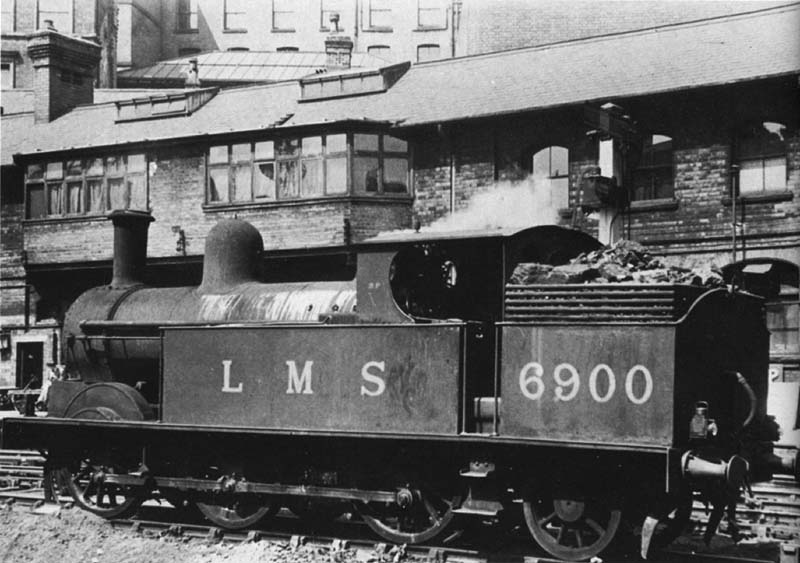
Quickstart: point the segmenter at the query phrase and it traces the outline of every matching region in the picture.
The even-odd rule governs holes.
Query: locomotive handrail
[[[757,398],[754,391],[745,378],[740,372],[728,371],[726,374],[734,376],[739,384],[743,387],[748,396],[750,402],[748,415],[742,423],[738,431],[745,429],[753,420],[755,416],[757,408]]]

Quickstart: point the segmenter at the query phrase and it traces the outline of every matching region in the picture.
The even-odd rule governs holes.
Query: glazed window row
[[[388,135],[354,133],[324,135],[212,146],[208,152],[207,204],[215,204],[271,202],[348,195],[409,195],[409,163],[407,142]]]
[[[119,209],[148,210],[147,160],[145,154],[130,154],[88,159],[78,159],[31,164],[26,167],[26,218],[33,219],[93,215],[103,215],[112,210]]]

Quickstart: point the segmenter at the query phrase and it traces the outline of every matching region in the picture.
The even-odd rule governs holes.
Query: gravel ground
[[[306,546],[293,550],[289,545],[263,541],[243,544],[210,543],[200,540],[186,541],[180,538],[160,537],[156,534],[144,534],[113,528],[101,518],[78,509],[64,509],[54,515],[41,515],[32,513],[29,507],[0,505],[0,563],[252,563],[296,563],[319,562],[351,563],[357,561],[355,553],[346,551],[331,555],[328,550]],[[361,558],[362,563],[370,559]]]

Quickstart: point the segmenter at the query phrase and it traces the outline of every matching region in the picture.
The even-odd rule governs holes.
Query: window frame
[[[645,202],[671,200],[675,200],[675,169],[674,146],[674,137],[666,132],[649,132],[647,136],[650,140],[650,144],[642,143],[640,159],[636,167],[632,170],[630,175],[631,189],[630,194],[631,202]],[[657,197],[660,185],[655,181],[663,177],[668,179],[669,195]],[[636,197],[639,188],[637,180],[639,176],[646,176],[650,181],[649,186],[640,186],[646,190],[642,198]],[[669,158],[669,163],[660,163],[655,155],[668,152]],[[663,137],[667,139],[654,144],[655,137]],[[669,142],[668,148],[658,149],[654,148]],[[659,171],[666,172],[663,176],[659,176]]]
[[[330,24],[330,14],[335,13],[339,13],[339,27],[342,28],[342,24],[344,8],[343,4],[341,0],[320,0],[320,31],[325,32],[329,32],[332,28]],[[336,8],[325,7],[329,3],[334,4]]]
[[[108,212],[121,208],[112,206],[111,189],[111,180],[121,180],[124,189],[126,205],[124,209],[150,210],[149,201],[149,157],[143,151],[117,154],[86,157],[64,158],[60,160],[45,160],[29,163],[25,167],[24,179],[25,191],[25,221],[41,221],[66,220],[80,218],[105,217]],[[43,214],[31,216],[30,199],[31,189],[43,188]],[[102,209],[92,210],[90,183],[100,179],[103,204]],[[134,201],[132,185],[133,178],[143,180],[144,209],[131,206]],[[79,185],[78,197],[80,208],[76,210],[71,208],[71,186]],[[129,158],[134,156],[143,156],[143,166],[141,170],[130,170]],[[122,159],[122,171],[109,171],[108,161],[112,158]],[[102,172],[89,174],[89,163],[96,160],[102,161]],[[42,177],[30,178],[29,168],[42,165]],[[49,175],[48,167],[56,164],[60,166],[60,177]],[[78,163],[79,173],[70,173],[69,163]],[[58,202],[53,202],[52,192],[58,192]],[[55,204],[57,209],[51,212]]]
[[[570,150],[568,146],[555,143],[545,146],[541,146],[537,149],[530,152],[530,159],[531,172],[535,177],[536,171],[534,160],[540,154],[547,150],[547,174],[545,178],[550,181],[557,180],[561,180],[565,181],[564,200],[564,205],[555,206],[559,209],[565,209],[569,207],[570,185]],[[553,149],[560,149],[564,151],[566,155],[566,163],[563,173],[554,174],[553,165]],[[553,203],[553,194],[551,191],[551,206]],[[562,171],[556,168],[556,172],[562,172]]]
[[[733,161],[737,168],[735,186],[730,186],[737,198],[758,197],[767,194],[783,193],[789,191],[788,178],[789,172],[787,142],[782,133],[777,133],[780,139],[777,143],[773,140],[770,144],[770,136],[775,134],[766,127],[768,123],[778,125],[778,131],[788,132],[789,128],[785,122],[771,119],[748,122],[737,134],[734,144],[734,154]],[[760,163],[761,176],[759,189],[752,189],[742,190],[742,179],[743,163]],[[783,171],[783,180],[780,186],[767,186],[767,162],[771,160],[780,160]],[[760,145],[757,149],[753,147],[757,144]]]
[[[393,30],[393,26],[391,23],[386,25],[380,25],[373,23],[374,15],[379,14],[384,14],[388,13],[388,17],[390,22],[392,21],[392,8],[389,0],[367,0],[364,8],[366,11],[366,16],[362,16],[362,30],[367,31],[383,31],[387,32]]]
[[[297,13],[291,0],[272,0],[271,5],[271,30],[274,32],[292,32],[296,31],[295,25],[288,27],[279,27],[276,23],[276,14],[289,14],[294,15]],[[290,7],[290,9],[286,9],[286,5]],[[293,21],[292,24],[297,23]]]
[[[247,27],[238,26],[234,27],[229,25],[229,15],[247,16],[247,10],[245,6],[244,11],[234,11],[229,9],[229,4],[232,0],[224,0],[223,5],[223,31],[226,32],[246,33],[248,31]]]
[[[448,5],[441,0],[417,0],[417,30],[421,31],[440,30],[444,30],[448,29],[449,22],[448,19]],[[423,12],[427,13],[436,12],[442,12],[442,23],[438,25],[427,25],[422,23],[423,20],[422,16]],[[422,6],[427,3],[430,5],[424,7]]]
[[[310,201],[328,198],[357,197],[410,197],[412,192],[411,169],[411,147],[407,140],[386,133],[357,131],[351,132],[332,131],[279,138],[211,144],[206,149],[206,185],[204,206],[210,209],[252,205],[270,205]],[[234,162],[233,147],[242,144],[249,144],[251,157],[247,164],[251,167],[249,199],[233,200],[236,169],[243,161]],[[375,191],[356,191],[354,172],[355,161],[359,156],[378,159],[377,187]],[[404,191],[386,191],[386,162],[390,159],[401,159],[405,161]],[[272,196],[257,198],[255,188],[257,166],[272,162]],[[303,186],[304,166],[313,160],[319,171],[319,187],[312,194]],[[355,136],[361,134],[377,136],[377,150],[355,150]],[[332,172],[331,162],[344,160],[344,186],[333,187]],[[293,186],[289,193],[282,193],[280,179],[282,166],[293,169]],[[224,195],[212,187],[212,175],[214,171],[225,169],[226,189]],[[315,137],[321,138],[319,151],[309,155],[304,149],[304,140]],[[255,146],[263,142],[272,143],[272,152],[269,158],[257,158]],[[404,143],[407,150],[385,150],[385,139],[389,135]],[[225,147],[226,161],[212,161],[212,150],[220,150]],[[281,154],[279,143],[287,143],[297,148],[289,153]],[[332,151],[331,139],[342,135],[344,143]]]
[[[16,61],[11,58],[5,58],[0,60],[0,64],[9,66],[10,85],[6,84],[7,88],[12,89],[16,88]]]
[[[3,11],[2,13],[10,16],[10,18],[2,17],[3,22],[10,20],[11,23],[9,27],[2,29],[1,33],[13,33],[17,31],[16,26],[16,8],[17,0],[7,0],[5,5],[11,8],[7,11]],[[38,1],[37,4],[38,7]]]
[[[44,20],[42,18],[42,13],[51,14],[49,13],[60,14],[66,13],[69,21],[69,29],[65,30],[55,28],[60,32],[68,34],[74,33],[75,24],[74,17],[74,0],[63,0],[68,6],[68,10],[64,12],[47,11],[43,12],[40,6],[42,0],[36,0],[36,29],[43,29]],[[55,20],[54,25],[55,27]]]
[[[198,0],[177,0],[175,33],[196,33],[199,29],[199,11]],[[183,25],[185,23],[188,25]]]
[[[417,45],[416,50],[416,62],[419,63],[431,62],[441,60],[444,58],[441,54],[442,49],[440,44],[436,43],[425,43]],[[438,56],[434,58],[427,58],[423,60],[420,57],[420,53],[422,49],[429,49],[434,47],[438,50]]]

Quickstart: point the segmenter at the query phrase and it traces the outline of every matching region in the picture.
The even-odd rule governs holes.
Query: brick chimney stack
[[[53,26],[51,21],[45,21],[46,28],[38,30],[28,36],[27,50],[34,68],[34,114],[36,123],[49,122],[66,113],[79,104],[92,103],[95,73],[101,54],[101,47],[93,42],[59,33]]]
[[[352,53],[354,45],[353,40],[347,36],[340,33],[339,26],[339,13],[332,13],[330,17],[333,30],[325,39],[326,64],[326,69],[330,71],[343,70],[349,69],[351,66]]]

